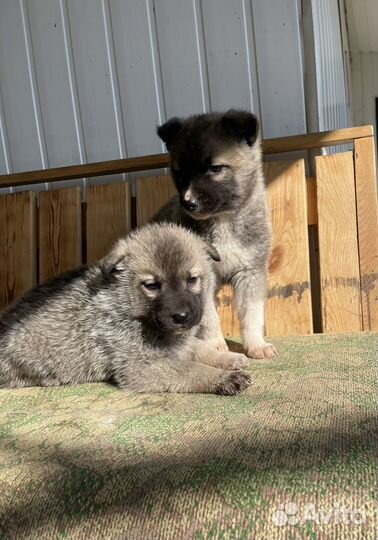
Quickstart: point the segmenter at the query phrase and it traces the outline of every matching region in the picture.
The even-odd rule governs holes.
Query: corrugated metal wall
[[[348,101],[347,77],[345,68],[341,34],[341,23],[339,13],[339,0],[312,0],[312,14],[314,39],[317,91],[318,127],[320,131],[348,127],[350,123]]]
[[[0,0],[0,173],[27,170],[161,152],[163,148],[155,132],[155,126],[171,116],[235,107],[251,109],[261,117],[264,136],[271,137],[306,132],[299,0]]]

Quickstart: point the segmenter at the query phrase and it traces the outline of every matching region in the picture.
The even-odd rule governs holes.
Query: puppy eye
[[[144,282],[143,285],[147,290],[155,292],[160,290],[161,288],[161,283],[157,282]]]
[[[192,276],[187,279],[187,283],[189,286],[193,286],[194,285],[198,282],[199,278],[196,276]]]
[[[218,173],[222,171],[224,167],[223,165],[213,165],[208,169],[213,173]]]

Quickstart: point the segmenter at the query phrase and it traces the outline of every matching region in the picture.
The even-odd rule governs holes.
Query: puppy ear
[[[249,146],[253,145],[257,138],[259,127],[259,123],[257,117],[253,114],[248,112],[235,110],[231,109],[222,116],[221,123],[222,127],[237,140],[245,140]]]
[[[215,247],[211,244],[206,244],[206,248],[207,252],[211,259],[217,262],[220,262],[221,260],[220,256],[218,252]]]
[[[172,144],[173,140],[182,126],[182,122],[178,117],[172,118],[162,125],[157,127],[157,133],[158,135],[166,145],[168,150]]]
[[[124,260],[127,255],[125,250],[124,241],[120,240],[113,248],[110,252],[101,259],[99,263],[103,273],[108,274],[118,272],[125,270],[125,262]]]

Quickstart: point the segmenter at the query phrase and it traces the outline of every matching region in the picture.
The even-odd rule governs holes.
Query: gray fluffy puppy
[[[248,374],[238,370],[246,365],[246,356],[235,353],[218,351],[199,339],[202,319],[208,316],[207,309],[212,310],[215,279],[211,257],[217,259],[217,253],[197,236],[177,225],[148,225],[120,240],[111,251],[99,263],[82,267],[37,286],[4,312],[0,318],[0,386],[7,387],[64,385],[96,381],[112,381],[120,387],[141,392],[199,392],[235,395],[250,385],[251,380]]]
[[[264,303],[266,294],[267,268],[271,245],[271,231],[262,166],[260,143],[258,136],[258,121],[252,113],[231,110],[223,114],[217,113],[198,115],[185,119],[173,118],[158,128],[158,135],[166,144],[171,156],[171,171],[178,193],[155,217],[155,221],[169,221],[182,224],[194,231],[216,247],[220,255],[221,261],[216,268],[220,282],[233,284],[235,291],[235,302],[240,321],[243,344],[247,355],[253,358],[273,357],[277,354],[274,346],[264,340]],[[207,341],[223,351],[226,347],[218,321],[215,317],[208,320],[208,327],[203,334]]]

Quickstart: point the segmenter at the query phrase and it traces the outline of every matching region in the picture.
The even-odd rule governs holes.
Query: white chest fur
[[[226,216],[217,220],[216,224],[213,230],[212,238],[212,242],[219,254],[221,259],[220,263],[216,264],[218,274],[222,277],[226,277],[232,275],[238,271],[250,266],[253,256],[254,249],[249,246],[248,248],[244,247],[238,238],[234,233],[231,226],[230,221]]]

